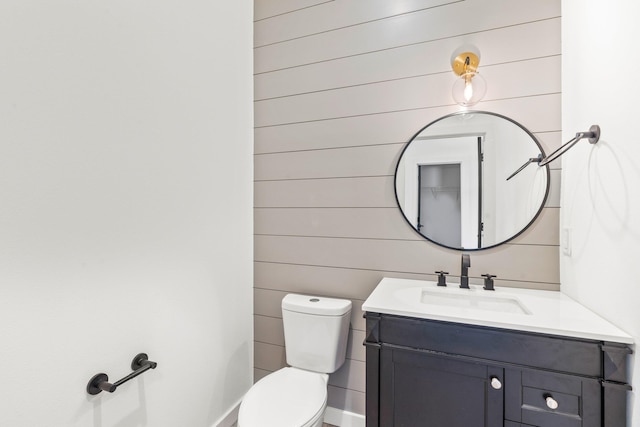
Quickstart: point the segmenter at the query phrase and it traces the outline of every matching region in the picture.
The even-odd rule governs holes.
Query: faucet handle
[[[496,275],[486,274],[482,274],[481,276],[485,277],[484,282],[484,287],[483,287],[485,290],[494,291],[494,287],[493,278],[497,277]]]
[[[437,286],[446,286],[446,275],[450,273],[449,272],[441,271],[435,271],[436,274],[438,274],[438,279]]]

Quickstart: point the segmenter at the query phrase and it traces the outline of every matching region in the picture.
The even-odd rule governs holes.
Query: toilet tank
[[[352,303],[348,300],[295,294],[287,294],[282,301],[282,309],[287,363],[291,366],[316,372],[327,373],[332,373],[341,367],[345,359]]]

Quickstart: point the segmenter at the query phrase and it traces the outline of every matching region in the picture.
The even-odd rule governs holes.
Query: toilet
[[[348,300],[292,294],[287,294],[282,301],[282,312],[285,340],[286,358],[288,366],[266,376],[254,384],[244,397],[239,408],[238,427],[321,427],[327,403],[327,390],[328,376],[342,366],[345,359],[352,302]]]

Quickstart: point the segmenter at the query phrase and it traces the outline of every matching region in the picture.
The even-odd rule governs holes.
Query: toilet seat
[[[301,427],[314,426],[319,419],[323,417],[327,402],[327,385],[328,375],[303,370],[291,367],[286,367],[266,376],[256,383],[244,397],[239,412],[238,427]]]

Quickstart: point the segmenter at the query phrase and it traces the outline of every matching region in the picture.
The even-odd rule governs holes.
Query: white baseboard
[[[338,409],[331,407],[327,407],[325,413],[324,418],[324,422],[333,425],[341,427],[365,427],[365,416],[347,411]]]
[[[217,421],[213,423],[212,427],[232,427],[236,425],[238,417],[238,413],[240,405],[242,399],[239,399],[235,405],[233,405],[231,409]]]

